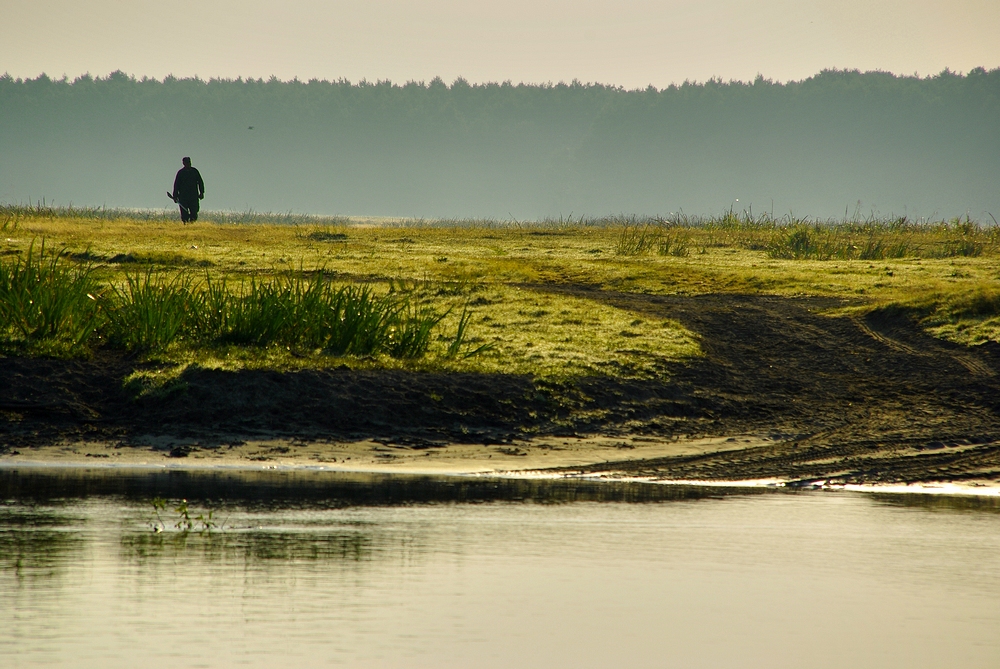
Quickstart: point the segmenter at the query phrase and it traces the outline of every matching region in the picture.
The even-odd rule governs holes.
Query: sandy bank
[[[438,444],[420,440],[305,441],[282,439],[215,441],[208,447],[197,440],[147,435],[136,438],[129,447],[113,442],[68,442],[17,449],[0,456],[0,466],[11,467],[30,465],[91,466],[96,465],[170,467],[190,469],[218,467],[287,468],[321,468],[332,471],[426,474],[491,474],[579,467],[637,459],[689,456],[757,448],[772,443],[772,439],[753,436],[671,439],[639,436],[621,437],[548,437],[492,445],[460,443]]]
[[[574,480],[601,483],[644,483],[655,485],[733,488],[787,488],[809,490],[1000,497],[1000,477],[990,475],[958,481],[926,481],[906,483],[845,483],[834,477],[811,480],[776,477],[753,479],[681,479],[628,473],[644,462],[675,458],[721,457],[765,453],[776,444],[773,439],[744,434],[743,436],[669,440],[644,437],[611,438],[607,437],[546,438],[522,441],[511,445],[456,444],[433,446],[364,440],[351,442],[299,442],[283,439],[240,441],[206,448],[187,440],[149,438],[150,444],[144,448],[97,442],[59,444],[9,452],[0,458],[0,469],[21,470],[90,468],[95,469],[206,471],[234,470],[253,471],[307,471],[444,476],[480,476],[525,479]]]

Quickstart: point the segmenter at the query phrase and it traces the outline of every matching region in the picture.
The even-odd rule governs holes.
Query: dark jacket
[[[177,172],[175,179],[173,190],[173,196],[175,201],[184,202],[192,202],[197,200],[203,198],[205,189],[204,183],[200,174],[196,168],[190,166],[186,166]]]

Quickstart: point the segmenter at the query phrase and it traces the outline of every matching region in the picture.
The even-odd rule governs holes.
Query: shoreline
[[[568,482],[577,481],[593,484],[635,484],[684,488],[710,488],[862,493],[866,494],[929,495],[1000,498],[1000,481],[988,479],[969,479],[961,482],[932,480],[908,483],[839,483],[828,479],[794,480],[776,478],[723,480],[667,479],[654,477],[560,471],[541,468],[503,469],[479,467],[437,466],[394,466],[390,465],[305,462],[301,461],[259,462],[229,458],[196,461],[167,458],[163,461],[156,461],[152,458],[109,461],[98,459],[59,457],[34,458],[14,456],[0,459],[0,472],[22,471],[35,473],[42,472],[96,471],[130,473],[144,473],[181,472],[195,474],[244,473],[291,473],[369,475],[389,477],[427,477],[462,480],[496,479],[500,480]]]
[[[617,436],[550,436],[493,443],[433,442],[421,439],[300,440],[283,437],[244,440],[234,436],[217,438],[209,445],[196,439],[143,435],[131,445],[106,441],[66,441],[8,451],[0,456],[0,467],[37,466],[94,467],[146,467],[152,469],[245,469],[250,470],[287,469],[376,473],[382,474],[471,475],[497,475],[509,472],[566,471],[580,468],[668,457],[695,457],[731,452],[741,452],[774,444],[774,438],[748,435],[678,439],[639,435]]]

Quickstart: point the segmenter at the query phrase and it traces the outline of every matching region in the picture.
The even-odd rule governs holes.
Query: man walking
[[[190,156],[182,159],[183,167],[177,173],[174,181],[173,192],[168,194],[179,206],[182,222],[196,222],[200,205],[199,200],[203,199],[205,189],[203,180],[198,170],[191,166]]]

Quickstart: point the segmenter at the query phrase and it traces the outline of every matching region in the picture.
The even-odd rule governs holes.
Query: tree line
[[[1000,213],[1000,195],[995,185],[1000,166],[1000,69],[977,68],[963,75],[947,71],[928,77],[832,70],[795,82],[713,80],[640,90],[578,82],[541,85],[429,81],[408,83],[259,79],[138,79],[119,72],[103,77],[0,79],[0,201],[15,202],[45,198],[64,204],[152,207],[168,205],[160,195],[187,154],[207,178],[206,208],[404,216],[530,218],[563,215],[707,213],[746,208],[817,217],[838,216],[855,209],[919,216]]]

